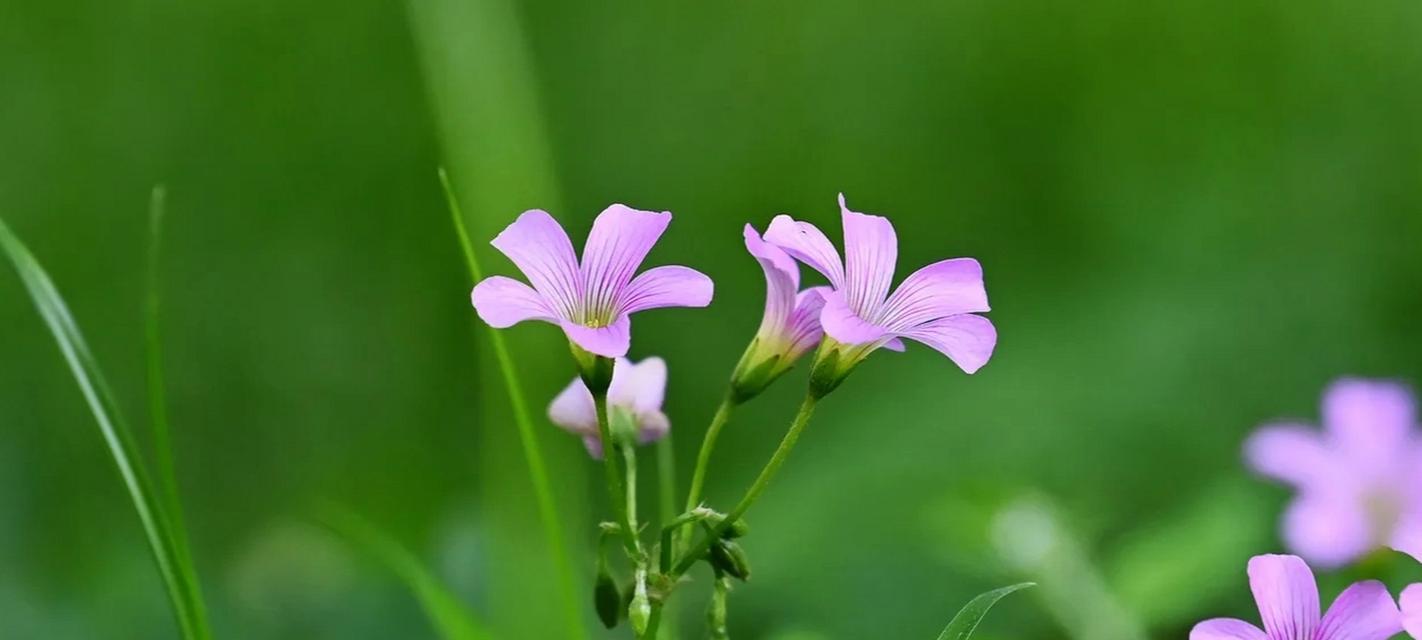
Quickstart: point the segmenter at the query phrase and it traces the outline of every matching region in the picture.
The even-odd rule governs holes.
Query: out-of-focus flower
[[[624,358],[616,358],[608,394],[609,428],[615,440],[626,438],[639,444],[648,444],[665,436],[669,429],[668,417],[661,411],[664,398],[667,378],[666,364],[661,358],[649,357],[636,364]],[[549,404],[548,415],[553,423],[581,437],[589,452],[594,458],[602,459],[603,445],[600,438],[594,397],[580,377],[571,383]]]
[[[1402,631],[1401,614],[1386,587],[1378,581],[1357,582],[1343,591],[1324,615],[1320,615],[1320,601],[1313,573],[1300,557],[1286,555],[1263,555],[1252,558],[1248,565],[1250,585],[1263,622],[1263,630],[1244,620],[1221,618],[1207,620],[1196,625],[1190,633],[1190,640],[1385,640]]]
[[[605,357],[624,357],[630,345],[630,313],[661,307],[705,307],[713,297],[713,283],[706,275],[684,266],[660,266],[635,275],[643,260],[669,224],[672,214],[636,210],[616,203],[599,214],[585,244],[580,262],[563,227],[544,210],[527,210],[490,243],[512,260],[533,286],[502,276],[491,276],[478,283],[470,295],[479,317],[494,328],[505,328],[526,320],[539,320],[560,326],[571,342],[590,353]]]
[[[1319,566],[1333,568],[1349,564],[1373,550],[1387,545],[1422,559],[1422,435],[1416,430],[1416,408],[1413,394],[1404,386],[1394,382],[1344,379],[1331,384],[1322,401],[1323,431],[1290,422],[1263,426],[1245,444],[1245,457],[1256,472],[1295,486],[1298,494],[1283,516],[1283,537],[1289,549]]]
[[[897,237],[888,218],[851,211],[841,193],[839,197],[846,253],[843,262],[831,241],[815,226],[781,214],[772,220],[764,239],[825,276],[830,284],[820,316],[823,329],[833,341],[821,355],[816,366],[832,389],[854,365],[880,346],[901,352],[904,338],[918,341],[946,355],[967,373],[974,373],[989,361],[998,337],[990,320],[974,314],[989,311],[980,263],[968,257],[935,262],[912,273],[890,294],[897,260]]]
[[[738,365],[732,379],[732,386],[738,400],[744,400],[759,394],[772,382],[789,370],[802,355],[820,343],[823,333],[819,318],[828,287],[816,287],[799,291],[800,275],[798,265],[785,251],[765,241],[750,224],[744,227],[744,240],[747,249],[763,268],[767,288],[765,308],[762,322],[752,343]]]
[[[1412,584],[1405,588],[1400,597],[1400,603],[1404,628],[1409,635],[1418,640],[1422,640],[1422,584]]]

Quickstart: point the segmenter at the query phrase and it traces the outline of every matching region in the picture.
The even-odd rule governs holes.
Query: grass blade
[[[967,640],[977,628],[981,621],[995,604],[1003,598],[1012,593],[1035,585],[1031,583],[1021,583],[986,592],[976,597],[961,609],[938,637],[938,640]]]
[[[581,621],[581,607],[578,601],[573,571],[563,538],[563,527],[552,491],[545,459],[537,439],[533,423],[516,369],[502,336],[497,330],[489,329],[488,334],[494,350],[512,408],[526,460],[548,546],[558,573],[560,591],[567,613],[570,638],[583,638],[585,633]],[[458,201],[445,171],[441,167],[439,174],[455,229],[472,281],[477,283],[483,276],[466,229]]]
[[[443,640],[491,640],[486,628],[463,603],[408,550],[374,524],[347,510],[331,506],[321,509],[320,522],[363,554],[385,566],[403,581],[418,601]]]
[[[63,300],[42,267],[4,222],[0,219],[0,247],[14,265],[43,320],[53,335],[95,419],[141,522],[174,609],[183,638],[205,640],[211,636],[191,566],[191,562],[177,541],[178,536],[146,473],[140,453],[106,381]]]

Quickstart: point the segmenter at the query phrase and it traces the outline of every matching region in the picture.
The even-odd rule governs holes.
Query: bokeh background
[[[651,262],[694,265],[719,285],[711,308],[639,314],[632,356],[661,355],[670,362],[669,406],[682,482],[729,371],[758,323],[764,286],[739,230],[785,211],[836,232],[838,191],[857,209],[891,216],[901,237],[900,273],[945,256],[975,256],[983,262],[1001,343],[992,364],[971,378],[927,348],[874,356],[825,405],[778,481],[752,514],[754,581],[732,595],[732,629],[740,639],[930,638],[973,593],[1028,578],[1042,586],[1004,602],[982,627],[981,638],[1180,638],[1201,617],[1251,614],[1243,569],[1249,555],[1280,550],[1275,523],[1288,493],[1246,474],[1239,443],[1262,420],[1314,416],[1321,389],[1342,373],[1416,380],[1422,369],[1422,5],[1409,0],[1367,2],[953,0],[945,2],[527,3],[481,0],[342,1],[6,0],[0,11],[0,212],[53,274],[140,434],[146,436],[142,310],[148,189],[162,181],[171,193],[162,277],[170,401],[186,517],[218,634],[224,638],[418,638],[434,634],[402,582],[312,522],[312,504],[331,500],[366,516],[412,550],[504,638],[560,638],[559,609],[521,452],[435,176],[449,165],[487,270],[514,273],[484,242],[527,207],[552,210],[580,239],[596,213],[612,201],[676,213]],[[13,272],[0,281],[0,638],[161,638],[176,634],[139,525],[76,386]],[[708,491],[712,504],[730,505],[774,447],[804,385],[801,370],[739,414],[723,438]],[[590,584],[593,525],[606,510],[599,474],[578,443],[538,417],[577,565]],[[572,378],[560,334],[545,325],[507,331],[535,408]],[[1417,579],[1416,564],[1387,556],[1324,580],[1325,598],[1362,573]],[[684,638],[700,637],[703,577],[681,598]]]

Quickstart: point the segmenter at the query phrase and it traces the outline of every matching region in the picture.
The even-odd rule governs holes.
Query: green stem
[[[625,472],[635,474],[635,470],[624,471],[621,467],[622,454],[611,433],[611,423],[606,390],[593,392],[600,439],[602,444],[604,476],[615,517],[620,528],[622,541],[630,557],[636,560],[640,554],[637,532],[629,505]]]
[[[669,431],[657,445],[658,487],[658,493],[660,516],[663,522],[669,522],[679,515],[675,510],[675,494],[676,490],[675,471],[675,455],[672,443],[672,435]]]
[[[492,329],[487,332],[502,375],[513,412],[546,539],[558,577],[570,638],[583,638],[587,634],[582,625],[581,609],[574,572],[562,537],[563,528],[553,494],[545,460],[539,444],[519,377],[501,333]],[[483,276],[467,232],[457,198],[445,170],[441,167],[438,172],[469,274],[474,283],[481,281]]]
[[[716,528],[714,535],[705,536],[698,544],[685,554],[668,575],[673,582],[691,568],[725,532],[734,522],[742,517],[766,490],[794,447],[800,435],[808,424],[814,412],[817,401],[813,395],[807,395],[802,403],[787,432],[773,455],[747,492]]]
[[[727,423],[736,405],[729,393],[718,407],[705,434],[697,459],[690,485],[685,511],[689,511],[699,506],[710,459],[720,432]]]
[[[657,638],[658,630],[662,616],[663,605],[660,600],[651,603],[651,611],[646,630],[640,637],[645,640],[653,640]]]

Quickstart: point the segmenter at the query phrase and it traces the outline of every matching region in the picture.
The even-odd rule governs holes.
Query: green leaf
[[[463,602],[426,568],[420,560],[391,536],[372,523],[348,510],[329,505],[321,508],[318,520],[364,555],[384,565],[401,579],[420,604],[441,638],[448,640],[491,640],[486,627]]]
[[[140,520],[173,607],[182,636],[189,639],[205,640],[211,637],[201,596],[191,561],[181,540],[186,539],[170,519],[147,474],[140,452],[103,375],[69,310],[49,277],[35,258],[0,219],[0,248],[14,265],[39,313],[54,337],[96,421]]]
[[[1009,594],[1036,585],[1029,582],[1009,586],[990,591],[977,596],[959,611],[939,636],[937,640],[966,640],[970,637],[986,614],[996,603]]]

